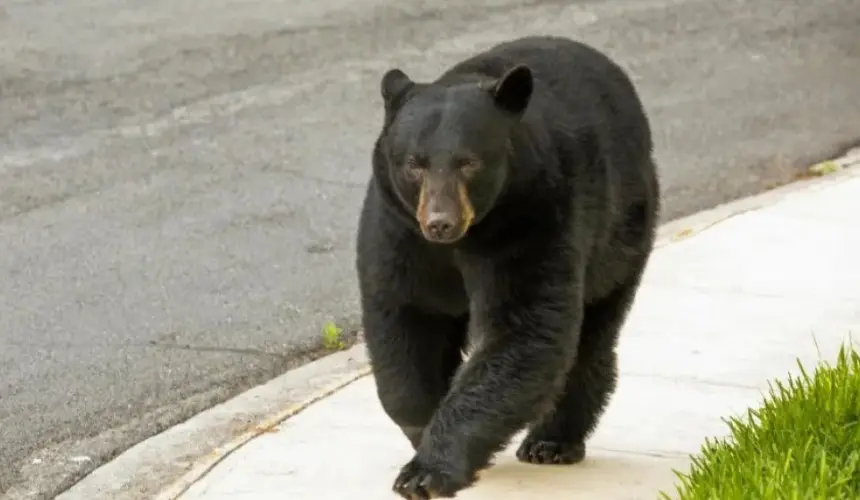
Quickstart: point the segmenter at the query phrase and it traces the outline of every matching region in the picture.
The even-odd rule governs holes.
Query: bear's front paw
[[[522,462],[534,464],[574,464],[582,461],[585,457],[585,447],[584,443],[572,443],[560,441],[546,440],[532,436],[528,436],[523,441],[516,453],[517,458]]]
[[[427,500],[435,498],[453,498],[457,492],[465,488],[475,481],[474,475],[471,476],[464,471],[460,471],[452,465],[443,461],[430,463],[424,460],[417,454],[413,459],[402,468],[394,483],[393,491],[408,500]]]

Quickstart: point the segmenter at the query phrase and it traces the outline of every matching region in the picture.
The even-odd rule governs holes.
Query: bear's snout
[[[460,180],[436,179],[429,176],[423,180],[419,197],[418,209],[416,215],[423,235],[429,241],[437,243],[452,243],[462,238],[469,228],[474,218],[474,212],[465,187]]]
[[[426,235],[432,240],[442,242],[458,238],[457,229],[460,224],[458,220],[449,213],[441,212],[436,212],[430,214],[426,223]]]

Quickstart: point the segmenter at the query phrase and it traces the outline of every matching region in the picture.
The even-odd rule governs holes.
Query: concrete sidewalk
[[[705,437],[724,435],[727,429],[721,419],[758,403],[769,379],[796,372],[796,357],[809,366],[822,358],[830,360],[853,331],[855,345],[860,341],[860,223],[860,175],[845,171],[836,176],[772,198],[766,206],[735,213],[717,211],[694,220],[694,227],[674,226],[675,235],[663,239],[651,262],[643,285],[619,346],[622,374],[618,390],[589,447],[588,459],[578,466],[533,466],[517,463],[513,454],[517,442],[497,458],[497,465],[484,473],[478,485],[457,495],[463,499],[587,498],[592,499],[656,499],[660,490],[671,492],[674,481],[673,468],[686,470],[689,454],[697,452]],[[389,490],[398,469],[413,456],[408,443],[380,409],[371,377],[365,376],[244,444],[218,461],[205,475],[163,498],[200,499],[378,500],[397,497]]]

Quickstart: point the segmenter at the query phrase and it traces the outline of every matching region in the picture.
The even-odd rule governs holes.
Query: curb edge
[[[790,196],[806,192],[828,188],[856,177],[860,177],[860,169],[851,167],[860,166],[860,152],[848,157],[841,171],[809,179],[800,180],[754,195],[730,201],[712,208],[664,223],[658,228],[655,249],[685,240],[735,216],[761,209],[775,204]]]
[[[288,419],[296,415],[313,404],[330,396],[354,382],[369,374],[370,370],[369,365],[365,363],[363,367],[356,369],[355,372],[337,379],[299,403],[290,406],[283,410],[276,412],[274,416],[267,418],[260,423],[251,431],[246,432],[235,439],[215,449],[212,455],[204,459],[198,459],[189,471],[160,491],[153,500],[177,500],[196,483],[230,455],[252,440],[264,433],[269,432]],[[360,343],[349,349],[364,348],[364,344]]]

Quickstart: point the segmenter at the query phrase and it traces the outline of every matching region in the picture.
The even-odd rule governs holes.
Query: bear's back
[[[440,76],[435,83],[454,83],[475,74],[485,75],[491,78],[498,78],[515,65],[522,64],[529,66],[537,82],[545,86],[557,100],[568,106],[570,111],[585,110],[597,103],[611,107],[620,114],[615,117],[620,121],[648,132],[648,127],[642,106],[627,74],[610,58],[587,44],[562,37],[544,36],[532,36],[501,43],[455,65]]]

